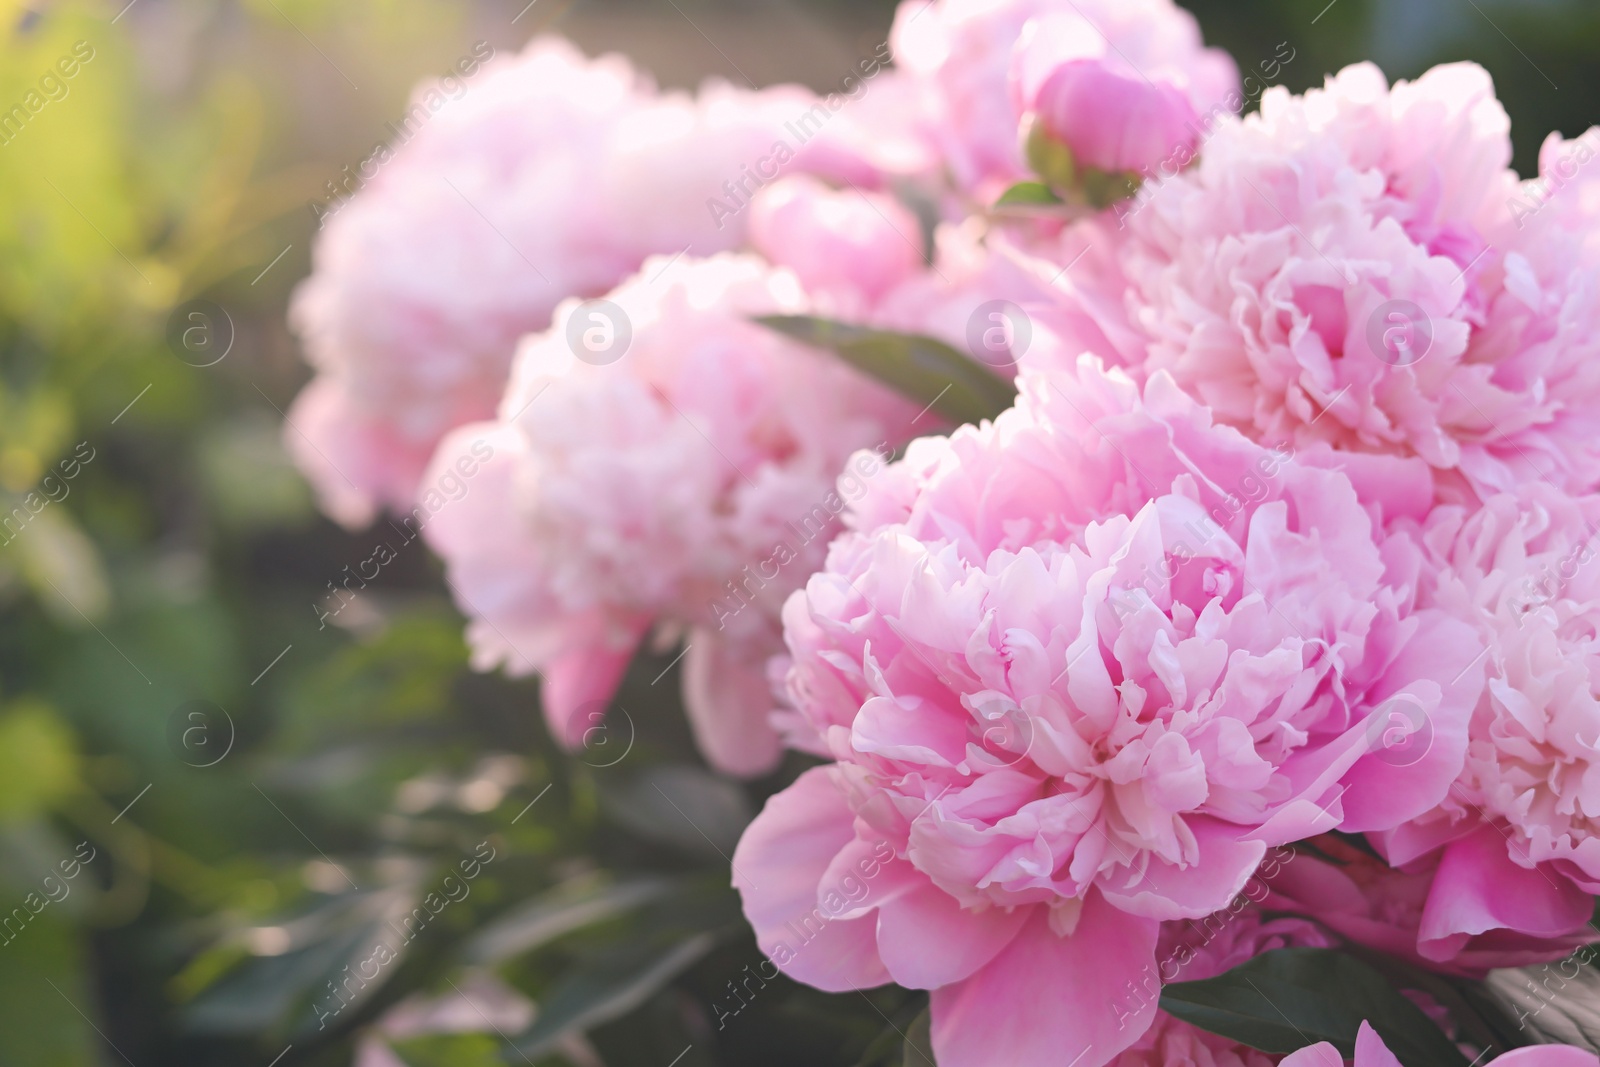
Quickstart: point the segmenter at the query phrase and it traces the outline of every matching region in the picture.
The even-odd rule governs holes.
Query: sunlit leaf
[[[1006,190],[995,203],[995,207],[1009,207],[1064,206],[1065,202],[1044,183],[1031,181],[1017,183]]]
[[[0,713],[0,820],[17,820],[41,813],[78,787],[78,758],[72,734],[45,705],[25,700]]]
[[[983,365],[938,339],[876,330],[811,316],[764,316],[756,321],[804,343],[831,351],[857,369],[891,387],[919,405],[925,405],[952,423],[973,423],[993,418],[1011,406],[1015,399],[1015,386]]]

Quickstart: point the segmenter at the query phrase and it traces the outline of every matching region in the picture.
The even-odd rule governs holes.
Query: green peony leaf
[[[1293,948],[1269,951],[1213,979],[1169,984],[1162,989],[1160,1005],[1166,1012],[1204,1029],[1270,1053],[1285,1054],[1322,1041],[1334,1044],[1345,1058],[1353,1056],[1356,1037],[1362,1020],[1370,1024],[1406,1067],[1463,1067],[1467,1060],[1429,1018],[1373,968],[1343,952],[1327,949]]]
[[[830,350],[858,370],[874,378],[953,423],[974,423],[995,417],[1012,405],[1016,396],[1014,385],[963,353],[935,338],[872,329],[809,316],[764,316],[756,321],[803,343]]]
[[[995,202],[995,207],[1013,207],[1064,206],[1065,202],[1048,186],[1041,182],[1026,181],[1017,183],[1006,190]]]

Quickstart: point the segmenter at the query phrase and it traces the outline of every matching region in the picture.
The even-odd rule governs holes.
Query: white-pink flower
[[[1212,421],[1163,374],[1143,389],[1085,356],[1071,373],[1023,374],[1019,404],[990,424],[912,443],[905,458],[873,481],[820,572],[784,608],[793,742],[832,759],[774,798],[747,832],[732,866],[762,950],[796,979],[832,990],[895,982],[933,991],[933,1039],[941,1064],[1109,1062],[1149,1025],[1154,1005],[1119,1020],[1105,994],[1150,969],[1161,921],[1206,916],[1234,899],[1269,847],[1326,829],[1379,830],[1434,807],[1461,767],[1470,704],[1483,683],[1472,629],[1437,612],[1413,610],[1419,551],[1403,539],[1385,538],[1346,477],[1313,458],[1266,450]],[[1397,767],[1370,728],[1383,703],[1399,698],[1422,707],[1434,722],[1434,743],[1422,757]],[[840,903],[837,880],[870,859],[879,869],[867,899]],[[830,921],[796,945],[796,930],[819,913]]]
[[[464,498],[433,517],[425,533],[448,567],[479,666],[542,674],[545,712],[556,737],[574,746],[595,726],[637,644],[650,631],[685,642],[685,701],[697,739],[710,762],[729,773],[752,774],[770,769],[780,754],[764,664],[779,646],[777,617],[783,598],[819,566],[845,502],[878,473],[889,449],[907,436],[918,409],[835,359],[750,321],[756,315],[813,313],[819,308],[792,273],[752,256],[723,255],[709,259],[659,257],[607,298],[609,309],[574,301],[563,305],[551,330],[525,341],[497,423],[468,425],[447,438],[434,462],[448,468],[482,438],[494,451]],[[585,330],[609,331],[618,347],[599,357],[581,351]],[[851,453],[863,447],[881,451],[850,463]],[[886,231],[881,244],[903,239]]]
[[[1350,67],[1304,97],[1269,89],[1256,116],[1222,119],[1196,167],[1147,188],[1118,211],[1123,227],[1107,260],[1117,271],[1066,296],[1106,317],[1108,293],[1122,295],[1121,322],[1141,340],[1118,349],[1146,374],[1164,370],[1225,422],[1266,445],[1317,446],[1384,456],[1422,457],[1437,473],[1443,500],[1488,496],[1534,478],[1580,492],[1600,482],[1600,439],[1591,430],[1600,395],[1600,320],[1596,320],[1600,259],[1591,248],[1596,206],[1578,188],[1519,228],[1508,121],[1485,71],[1458,63],[1390,87],[1370,64]]]
[[[350,525],[364,524],[382,508],[407,511],[436,443],[453,427],[491,416],[505,385],[518,338],[548,326],[556,304],[571,296],[599,296],[638,269],[646,256],[684,251],[703,257],[736,247],[744,238],[746,213],[716,210],[734,188],[741,206],[761,183],[749,175],[763,161],[780,160],[785,171],[822,173],[874,188],[885,167],[904,156],[906,137],[873,136],[862,126],[876,111],[837,114],[807,90],[791,86],[751,92],[711,81],[697,94],[659,93],[620,56],[589,61],[563,40],[540,37],[519,55],[492,59],[401,142],[381,151],[363,171],[365,185],[328,217],[315,247],[313,273],[296,293],[291,318],[317,376],[290,411],[285,441],[332,517]],[[822,117],[803,142],[789,127],[820,109]],[[441,98],[431,82],[418,88],[416,101]]]
[[[1549,486],[1533,484],[1520,493],[1495,496],[1480,508],[1440,507],[1431,515],[1421,536],[1430,550],[1429,578],[1422,584],[1421,601],[1476,625],[1485,643],[1486,684],[1472,716],[1464,772],[1438,808],[1376,837],[1390,863],[1412,866],[1426,856],[1439,865],[1421,919],[1419,942],[1422,955],[1443,960],[1484,931],[1501,930],[1552,939],[1586,931],[1600,883],[1600,690],[1600,543],[1600,498],[1572,498]]]

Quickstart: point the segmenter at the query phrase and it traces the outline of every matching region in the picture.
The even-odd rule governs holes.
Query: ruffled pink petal
[[[1469,721],[1482,689],[1481,641],[1472,627],[1435,611],[1421,614],[1423,624],[1389,669],[1390,678],[1455,679],[1442,693],[1433,681],[1415,682],[1409,688],[1418,690],[1418,697],[1402,696],[1378,703],[1374,715],[1392,715],[1404,736],[1399,744],[1419,746],[1421,751],[1415,755],[1400,747],[1386,749],[1383,722],[1368,730],[1369,752],[1344,777],[1349,787],[1342,798],[1345,817],[1341,828],[1348,832],[1381,831],[1422,815],[1441,803],[1461,772],[1466,757]]]
[[[807,771],[788,788],[770,798],[764,808],[746,830],[732,858],[733,883],[742,895],[744,915],[754,930],[761,950],[792,978],[830,992],[873,987],[891,980],[876,950],[873,918],[829,918],[819,906],[819,887],[835,856],[855,840],[852,814],[845,801],[834,767],[820,767]]]
[[[1086,898],[1074,933],[1064,938],[1052,931],[1046,908],[1036,908],[1021,932],[987,965],[966,980],[934,991],[931,996],[932,1045],[940,1067],[1061,1067],[1100,1067],[1136,1041],[1150,1026],[1156,1014],[1156,998],[1140,991],[1154,965],[1159,923],[1125,914],[1093,892]]]
[[[1388,1049],[1377,1032],[1364,1020],[1360,1026],[1355,1046],[1355,1063],[1360,1067],[1402,1067],[1400,1060]]]
[[[1493,1063],[1502,1067],[1594,1067],[1600,1060],[1594,1053],[1584,1049],[1565,1045],[1535,1045],[1512,1050],[1495,1059]]]
[[[1544,937],[1558,937],[1575,932],[1591,918],[1594,899],[1540,867],[1531,870],[1517,865],[1507,854],[1507,843],[1495,828],[1486,826],[1446,847],[1424,910],[1419,932],[1419,950],[1426,959],[1447,960],[1464,946],[1471,936],[1500,928]]]
[[[1279,1063],[1279,1067],[1344,1067],[1345,1061],[1335,1046],[1327,1042],[1320,1042],[1300,1049],[1288,1055]]]
[[[1199,861],[1184,870],[1151,858],[1138,878],[1127,884],[1114,878],[1099,887],[1106,899],[1126,912],[1158,920],[1200,918],[1220,910],[1237,897],[1265,855],[1266,845],[1258,841],[1243,840],[1243,829],[1206,817],[1190,817],[1185,821],[1199,844]]]
[[[881,905],[878,910],[877,941],[880,955],[895,982],[907,988],[934,989],[965,979],[990,961],[1015,938],[1034,909],[1030,907],[993,908],[980,912],[965,911],[954,898],[926,881],[921,886]]]

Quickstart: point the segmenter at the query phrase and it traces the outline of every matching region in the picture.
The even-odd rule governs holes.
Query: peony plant
[[[1600,596],[1593,541],[1600,524],[1600,195],[1556,137],[1534,183],[1512,172],[1508,120],[1486,71],[1462,62],[1395,84],[1364,63],[1301,95],[1270,87],[1247,115],[1237,67],[1170,0],[907,0],[866,103],[783,153],[784,113],[824,107],[799,89],[661,94],[619,60],[588,61],[553,39],[490,65],[479,99],[418,136],[329,223],[293,315],[319,373],[290,415],[289,439],[335,519],[414,510],[420,489],[474,468],[461,499],[427,511],[426,539],[443,562],[479,668],[537,676],[549,731],[570,750],[585,747],[642,650],[681,651],[682,705],[706,762],[771,794],[726,860],[756,944],[774,970],[820,990],[926,990],[928,1052],[943,1067],[1170,1064],[1460,1067],[1486,1059],[1594,1065],[1594,1049],[1546,1045],[1494,1009],[1482,979],[1500,969],[1589,961],[1600,872]]]

